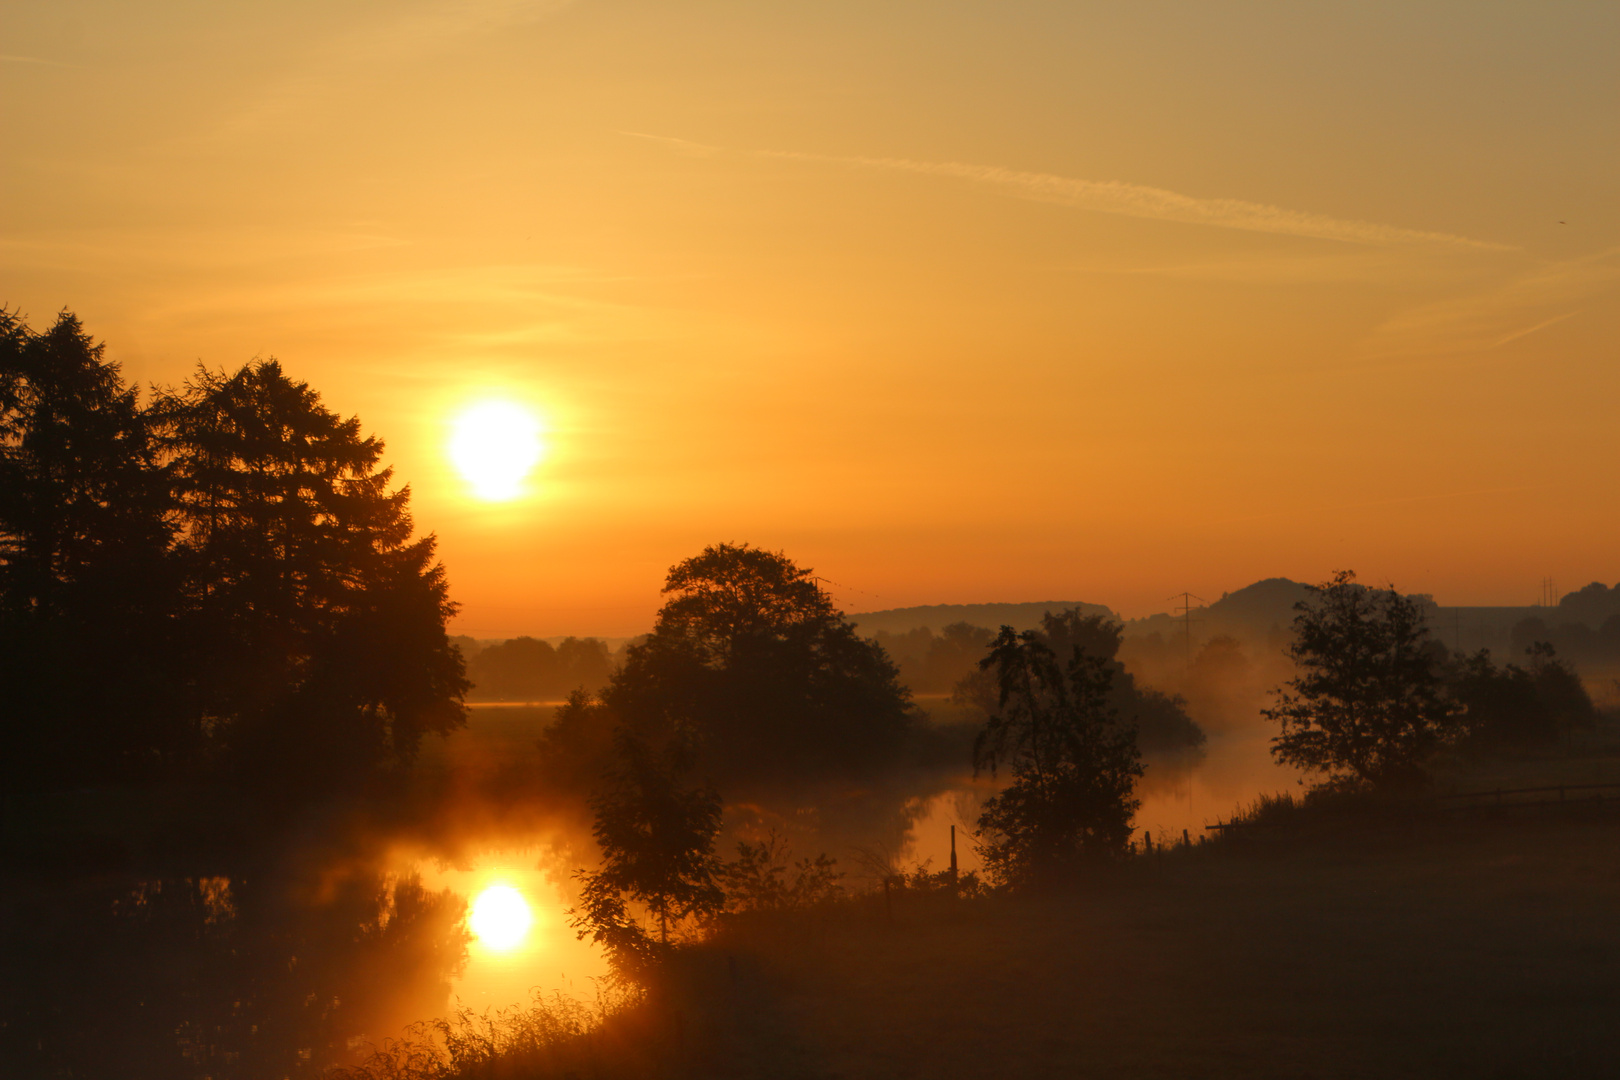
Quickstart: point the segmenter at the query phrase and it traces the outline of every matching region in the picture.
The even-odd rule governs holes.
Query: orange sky
[[[1615,421],[1620,333],[1620,7],[1587,3],[1265,4],[410,2],[125,5],[18,0],[7,7],[0,68],[9,132],[0,188],[0,299],[40,323],[69,306],[142,382],[271,355],[385,440],[423,528],[438,532],[467,633],[627,633],[646,629],[666,566],[720,539],[778,547],[827,576],[849,610],[925,603],[1084,598],[1139,616],[1185,588],[1210,598],[1266,575],[1319,580],[1340,566],[1454,603],[1530,603],[1547,574],[1564,587],[1620,579]],[[445,459],[455,409],[492,394],[533,407],[549,432],[529,498],[480,504]]]

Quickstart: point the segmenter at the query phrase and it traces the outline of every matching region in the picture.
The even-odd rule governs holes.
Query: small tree
[[[1045,613],[1037,636],[1063,664],[1076,648],[1103,664],[1109,671],[1108,705],[1123,724],[1134,727],[1138,749],[1146,754],[1188,759],[1189,755],[1202,755],[1206,735],[1186,712],[1184,699],[1141,685],[1117,658],[1123,638],[1123,625],[1109,615],[1084,614],[1080,608]],[[956,684],[953,700],[960,704],[976,706],[988,714],[994,713],[999,692],[993,672],[982,669],[969,673]],[[985,631],[984,645],[990,644],[990,635]]]
[[[845,875],[836,869],[836,862],[824,853],[813,858],[801,858],[789,865],[790,853],[785,841],[773,831],[757,843],[737,842],[738,858],[720,867],[720,878],[724,882],[727,912],[781,910],[811,907],[841,895],[844,890],[839,880]]]
[[[620,768],[609,777],[609,786],[591,800],[596,817],[593,833],[604,855],[598,872],[579,871],[582,887],[580,907],[574,910],[572,923],[581,938],[588,936],[606,948],[616,968],[632,977],[653,963],[668,949],[670,929],[689,917],[714,914],[724,905],[724,895],[715,880],[719,867],[714,850],[721,819],[721,799],[711,786],[685,787],[682,783],[684,756],[677,745],[656,750],[621,727],[614,738]],[[631,912],[627,900],[642,905],[660,927],[655,942]]]
[[[995,672],[999,705],[974,743],[975,774],[1007,764],[1014,778],[1004,790],[986,801],[979,822],[980,849],[987,867],[996,878],[1016,884],[1058,875],[1084,861],[1115,857],[1128,849],[1137,801],[1133,796],[1134,782],[1142,773],[1134,730],[1117,723],[1110,699],[1113,669],[1107,658],[1090,654],[1080,644],[1073,644],[1065,666],[1037,632],[1028,631],[1020,635],[1004,625],[981,666]]]
[[[1272,740],[1274,758],[1328,778],[1389,789],[1423,781],[1425,761],[1456,729],[1457,711],[1444,695],[1434,650],[1426,645],[1427,630],[1417,602],[1390,589],[1376,590],[1357,584],[1353,572],[1341,571],[1329,582],[1309,587],[1313,597],[1296,605],[1295,638],[1289,652],[1301,672],[1283,688],[1273,691],[1278,703],[1262,714],[1281,724],[1282,732]]]

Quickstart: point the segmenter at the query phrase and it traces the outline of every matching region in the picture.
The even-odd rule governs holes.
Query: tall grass
[[[640,988],[612,980],[599,983],[596,1001],[587,1003],[557,991],[549,996],[537,991],[531,1004],[478,1012],[462,1007],[450,1018],[414,1023],[399,1038],[387,1040],[360,1063],[327,1070],[325,1080],[452,1080],[518,1077],[536,1080],[586,1075],[608,1077],[648,1075],[657,1048],[649,1044],[636,1015],[646,996]]]

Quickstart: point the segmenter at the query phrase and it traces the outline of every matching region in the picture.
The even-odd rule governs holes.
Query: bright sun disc
[[[531,413],[511,402],[489,401],[470,407],[456,419],[449,449],[451,460],[478,497],[490,501],[505,501],[520,495],[524,479],[541,457],[540,424]]]
[[[471,928],[482,944],[493,950],[502,951],[512,948],[522,941],[530,928],[532,917],[528,904],[518,890],[509,885],[494,885],[485,889],[473,903],[470,919]]]

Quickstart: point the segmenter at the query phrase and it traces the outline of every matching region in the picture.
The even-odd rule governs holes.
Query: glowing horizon
[[[270,356],[384,441],[420,532],[437,534],[461,628],[482,634],[635,634],[650,626],[665,568],[720,540],[778,548],[823,575],[846,610],[1076,597],[1142,616],[1184,589],[1210,597],[1274,575],[1319,582],[1341,568],[1452,604],[1520,603],[1541,582],[1620,581],[1609,538],[1620,531],[1620,460],[1605,449],[1620,381],[1620,140],[1612,137],[1620,11],[1601,5],[1334,4],[1275,14],[1181,3],[1114,10],[1016,1],[996,9],[730,5],[683,11],[611,0],[186,7],[18,0],[0,67],[19,151],[4,175],[6,302],[39,323],[68,306],[134,382],[177,385],[194,369]],[[494,397],[535,414],[543,461],[495,449],[467,476],[446,451],[457,410]]]

